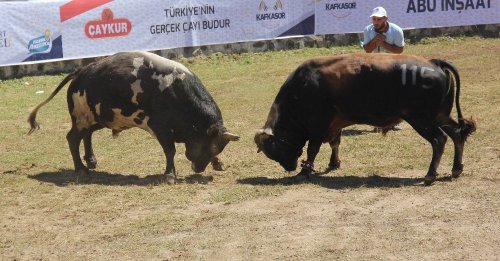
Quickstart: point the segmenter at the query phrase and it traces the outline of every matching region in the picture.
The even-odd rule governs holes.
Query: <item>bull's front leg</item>
[[[174,162],[174,156],[176,151],[174,142],[167,142],[163,143],[160,141],[161,144],[166,158],[166,169],[164,173],[165,175],[165,179],[168,184],[175,184],[176,182],[176,172]]]
[[[211,164],[214,170],[219,171],[223,171],[224,169],[224,165],[221,160],[217,157],[215,157],[211,160]]]
[[[166,126],[160,124],[156,125],[154,121],[150,121],[150,127],[155,134],[164,152],[166,159],[165,181],[170,184],[175,184],[176,180],[176,172],[174,162],[174,158],[176,151],[175,146],[175,142],[173,136]]]
[[[174,141],[169,139],[161,139],[164,140],[159,142],[162,146],[166,159],[166,163],[165,178],[167,183],[171,184],[175,184],[176,180],[176,172],[174,162],[174,157],[176,152],[175,145]]]
[[[307,159],[301,163],[302,170],[296,175],[296,180],[301,180],[310,178],[310,175],[314,173],[314,162],[322,143],[321,141],[314,141],[310,140],[308,144],[307,151]]]
[[[334,137],[329,143],[332,150],[332,154],[331,155],[329,164],[326,170],[325,169],[325,173],[327,173],[333,170],[340,168],[340,164],[341,162],[339,158],[339,145],[341,141],[341,130],[336,133]]]

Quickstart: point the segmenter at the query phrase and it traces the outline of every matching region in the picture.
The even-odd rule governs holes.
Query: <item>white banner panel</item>
[[[55,60],[63,58],[61,31],[61,25],[59,21],[59,13],[58,4],[53,2],[5,2],[0,4],[0,65],[27,63],[35,61],[42,61]]]
[[[284,36],[314,34],[314,2],[305,3],[300,0],[254,0],[250,1],[244,0],[222,1],[218,0],[188,1],[184,0],[170,1],[157,0],[139,1],[122,0],[111,2],[67,20],[63,22],[65,39],[64,43],[65,51],[65,57],[81,57],[88,56],[90,45],[94,55],[104,55],[126,50],[147,50],[206,45],[263,39],[270,39]],[[300,25],[307,17],[311,21],[308,30],[298,30],[290,32],[296,25]]]
[[[387,10],[388,14],[389,20],[404,29],[425,28],[483,24],[493,24],[500,23],[500,0],[397,0],[399,1],[390,0],[318,0],[316,6],[316,27],[315,34],[356,33],[362,32],[365,27],[372,22],[370,16],[373,8],[377,6],[382,6]]]

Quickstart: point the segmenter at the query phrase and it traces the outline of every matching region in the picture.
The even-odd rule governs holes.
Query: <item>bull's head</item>
[[[307,140],[304,121],[301,117],[302,112],[307,110],[306,108],[311,102],[305,98],[310,96],[309,92],[303,91],[305,85],[302,81],[295,78],[304,78],[300,73],[294,72],[287,79],[277,95],[271,107],[264,127],[255,134],[254,140],[258,148],[258,152],[263,151],[267,157],[277,162],[287,171],[294,171],[297,167],[298,158],[302,155],[302,150]]]
[[[207,129],[206,134],[199,137],[186,142],[186,156],[192,163],[192,169],[197,173],[203,172],[212,159],[214,159],[218,154],[222,152],[226,145],[231,141],[238,141],[240,137],[227,131],[224,126],[217,125],[213,125]]]
[[[255,135],[254,140],[258,148],[258,152],[262,151],[269,158],[273,160],[278,162],[286,171],[294,171],[297,167],[297,162],[302,153],[302,149],[305,144],[292,141],[285,138],[284,136],[274,135],[272,130],[269,128],[258,130]]]

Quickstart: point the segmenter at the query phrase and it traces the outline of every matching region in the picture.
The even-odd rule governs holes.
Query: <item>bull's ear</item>
[[[272,130],[269,128],[265,128],[267,129],[261,129],[257,131],[254,138],[254,142],[255,142],[258,148],[257,153],[258,153],[263,150],[264,146],[264,141],[272,137],[273,135]]]
[[[241,138],[240,137],[236,135],[229,132],[224,132],[223,135],[224,138],[229,141],[237,141]]]
[[[219,128],[216,124],[212,124],[207,130],[207,135],[210,136],[215,136],[219,134]]]

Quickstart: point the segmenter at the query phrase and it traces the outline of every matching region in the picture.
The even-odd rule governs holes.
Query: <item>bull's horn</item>
[[[229,132],[224,132],[223,135],[224,138],[229,141],[237,141],[241,138],[237,135],[233,134]]]
[[[255,135],[256,139],[258,137],[267,138],[271,136],[274,136],[272,129],[268,128],[264,129],[261,129],[257,130],[257,131]]]
[[[275,135],[273,134],[273,130],[271,128],[268,128],[260,130],[263,131],[261,132],[267,135],[271,136]]]

